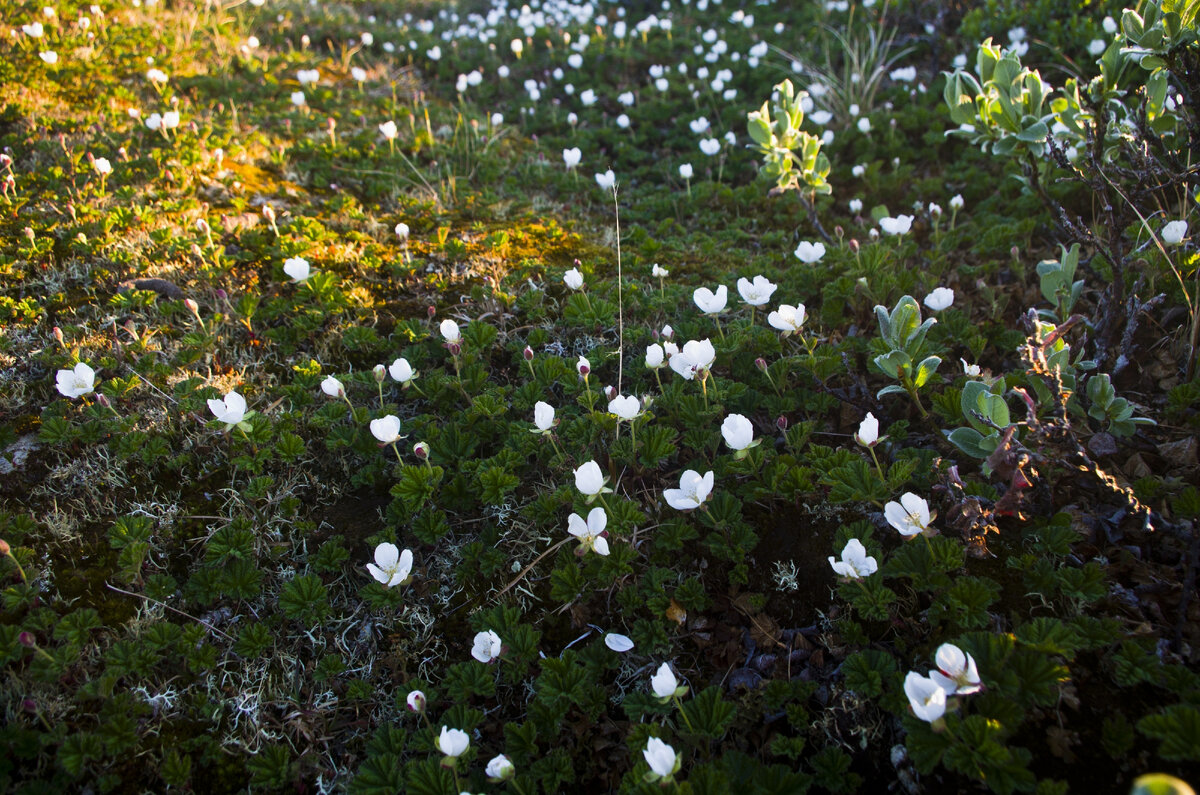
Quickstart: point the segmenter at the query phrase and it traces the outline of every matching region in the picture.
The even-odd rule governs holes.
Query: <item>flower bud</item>
[[[448,343],[446,346],[448,350],[452,356],[458,356],[461,352],[461,347],[459,343],[455,342],[456,343]]]
[[[197,220],[195,225],[198,231],[202,232],[207,234],[210,230],[209,225],[205,219],[202,218]]]
[[[199,245],[195,243],[192,243],[189,250],[192,255],[198,258],[203,259],[203,251]]]
[[[226,300],[228,296],[225,290],[221,288],[218,288],[215,293],[218,300]]]
[[[184,302],[186,308],[194,315],[199,315],[199,306],[197,302],[191,298],[187,298]]]
[[[101,407],[106,408],[111,408],[111,403],[107,396],[102,393],[96,393],[96,401]]]
[[[262,212],[264,216],[268,221],[273,223],[276,219],[276,214],[273,208],[270,204],[265,204],[263,207]]]
[[[531,347],[527,346],[523,349],[523,358],[527,361],[532,361],[534,357],[534,353]]]
[[[755,364],[756,368],[765,373],[768,369],[768,365],[764,358],[759,357],[755,360]]]
[[[787,430],[789,423],[785,415],[780,415],[776,420],[776,425],[779,430],[784,432]]]
[[[30,243],[33,243],[35,239],[35,232],[31,227],[27,226],[23,230],[24,235],[28,239]]]
[[[423,442],[417,442],[413,447],[413,452],[416,457],[421,460],[425,460],[429,457],[430,447],[427,443],[422,441]]]
[[[27,698],[22,700],[22,708],[26,711],[32,713],[37,713],[37,702],[32,698]]]
[[[23,631],[18,634],[17,640],[20,644],[27,647],[32,648],[36,647],[36,643],[33,634],[27,631]]]
[[[860,245],[858,241],[852,238],[849,243],[849,246],[852,252],[857,255],[860,249]]]
[[[607,400],[612,401],[617,395],[617,391],[615,387],[609,385],[604,388],[605,396]]]
[[[56,326],[53,329],[53,335],[55,339],[59,345],[65,345],[64,339],[64,335],[60,327]]]
[[[409,693],[407,697],[407,705],[408,709],[419,714],[424,714],[426,707],[426,698],[422,691],[414,690]]]
[[[11,554],[11,548],[7,541],[3,539],[0,539],[0,556],[7,556]]]
[[[844,237],[844,228],[840,225],[836,225],[834,231],[835,235],[840,242]]]
[[[427,317],[431,320],[435,317],[436,313],[436,309],[433,305],[427,306]]]
[[[1019,261],[1020,256],[1018,247],[1014,245],[1010,250],[1010,256],[1014,262]]]
[[[376,382],[382,384],[386,377],[386,370],[385,366],[381,364],[377,364],[373,369],[373,372]]]

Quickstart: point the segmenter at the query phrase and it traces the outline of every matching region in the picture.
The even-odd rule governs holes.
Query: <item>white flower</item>
[[[946,690],[948,695],[968,695],[980,691],[982,685],[974,659],[955,645],[947,643],[940,645],[935,654],[935,662],[939,670],[930,672],[929,678]]]
[[[168,82],[169,78],[167,74],[160,69],[154,68],[147,71],[146,76],[147,80],[153,84],[158,85],[162,85]]]
[[[671,507],[677,510],[691,510],[701,507],[711,494],[714,484],[714,472],[710,471],[702,476],[697,471],[687,470],[682,474],[679,489],[664,489],[663,497]]]
[[[641,401],[635,396],[627,396],[617,395],[608,403],[608,411],[620,420],[627,421],[632,421],[641,415]]]
[[[862,164],[857,164],[852,167],[852,175],[857,178],[861,177],[865,174],[866,166]]]
[[[409,226],[403,222],[399,222],[394,228],[394,232],[400,240],[405,241],[409,238],[410,232]]]
[[[1088,51],[1090,55],[1097,57],[1103,54],[1107,48],[1107,43],[1101,39],[1093,39],[1088,46]]]
[[[379,130],[385,139],[392,140],[396,139],[398,135],[398,128],[394,120],[390,120],[379,125]]]
[[[801,241],[795,251],[794,254],[798,259],[807,264],[811,264],[820,260],[826,254],[826,248],[823,243],[819,242]]]
[[[688,163],[685,163],[680,165],[678,170],[681,178],[685,180],[689,180],[693,178],[694,172],[692,164]]]
[[[442,54],[441,50],[439,46],[436,45],[426,51],[426,56],[431,60],[436,61],[440,60]]]
[[[665,353],[663,346],[657,343],[649,345],[646,349],[645,362],[645,366],[650,369],[659,369],[664,365]]]
[[[290,94],[290,101],[293,106],[302,107],[306,105],[306,98],[303,91],[295,91]]]
[[[47,65],[55,65],[58,61],[59,57],[56,51],[50,50],[39,52],[39,56]]]
[[[506,780],[512,778],[515,773],[515,767],[511,760],[504,754],[500,754],[489,761],[484,772],[493,783]],[[519,42],[519,40],[514,40],[514,42]]]
[[[297,81],[303,86],[317,83],[320,79],[320,75],[319,70],[315,69],[307,70],[303,69],[297,71]]]
[[[405,583],[409,579],[413,564],[413,552],[406,548],[402,553],[395,544],[384,542],[377,546],[374,555],[375,562],[367,564],[366,568],[376,580],[389,588]]]
[[[456,729],[451,729],[443,725],[438,739],[436,743],[440,751],[448,757],[459,757],[469,748],[469,737],[466,732]]]
[[[643,750],[643,755],[655,779],[666,779],[672,777],[678,768],[680,760],[672,747],[656,737],[649,737],[647,743],[647,747]]]
[[[693,294],[693,300],[702,312],[706,314],[716,314],[724,311],[727,301],[727,289],[725,285],[720,285],[715,292],[706,287],[697,288]]]
[[[934,311],[944,310],[953,304],[954,296],[954,290],[944,287],[937,287],[926,296],[923,302],[925,306]]]
[[[292,279],[296,283],[300,283],[310,278],[311,273],[309,261],[301,257],[294,257],[285,260],[283,267],[284,273]]]
[[[576,369],[580,376],[586,377],[591,372],[590,361],[585,357],[581,355],[580,356],[576,364]]]
[[[371,421],[369,425],[372,434],[381,444],[392,444],[401,438],[400,433],[401,424],[399,418],[394,415],[388,415]]]
[[[630,650],[635,647],[632,640],[624,635],[616,633],[609,633],[604,636],[604,642],[607,647],[615,652],[622,653]]]
[[[651,274],[653,278],[663,279],[669,276],[669,270],[662,268],[659,264],[655,263],[652,267]]]
[[[885,519],[902,535],[907,538],[921,534],[927,531],[931,522],[930,510],[926,500],[910,492],[906,492],[901,497],[899,502],[892,501],[887,503],[884,510]]]
[[[568,518],[568,533],[580,539],[580,554],[590,549],[602,556],[606,556],[610,553],[607,540],[604,534],[607,521],[606,511],[601,507],[594,507],[588,514],[586,521],[576,513],[572,513]]]
[[[419,690],[413,690],[407,695],[406,702],[408,709],[417,713],[424,713],[426,705],[426,698],[423,692]]]
[[[737,283],[738,292],[745,303],[752,306],[761,306],[769,301],[777,286],[761,275],[756,275],[752,281],[740,277]]]
[[[885,233],[895,236],[901,236],[909,232],[914,218],[912,215],[900,215],[896,217],[884,217],[879,220],[880,227]]]
[[[342,383],[335,376],[329,375],[321,383],[321,389],[328,397],[339,398],[344,395],[344,388]]]
[[[1110,35],[1116,33],[1118,27],[1116,21],[1110,16],[1106,16],[1102,23],[1103,30]]]
[[[913,65],[892,70],[889,76],[893,81],[904,82],[911,82],[916,79],[916,69]]]
[[[931,723],[943,717],[946,707],[947,692],[936,682],[930,678],[922,676],[911,670],[906,676],[904,688],[914,714],[920,719]]]
[[[78,362],[73,369],[66,369],[58,370],[56,376],[56,388],[64,397],[73,398],[81,397],[94,391],[95,379],[95,372],[90,366],[82,362]]]
[[[401,357],[396,359],[390,366],[388,370],[392,378],[398,382],[406,385],[414,378],[416,374],[409,363],[405,358]]]
[[[692,133],[699,135],[703,134],[709,130],[710,124],[706,117],[702,116],[688,123]]]
[[[715,349],[709,339],[699,341],[693,340],[684,344],[683,348],[670,356],[669,363],[672,370],[687,380],[692,380],[699,376],[703,379],[707,374],[715,358]]]
[[[471,653],[474,659],[484,663],[490,663],[500,656],[503,644],[499,636],[492,630],[478,632],[474,637]]]
[[[1165,245],[1179,245],[1187,235],[1188,224],[1186,220],[1176,220],[1166,223],[1162,229],[1161,236]]]
[[[598,173],[594,175],[597,183],[600,188],[604,190],[611,190],[615,185],[615,174],[610,168],[603,174]]]
[[[582,154],[580,148],[575,147],[568,149],[563,149],[562,155],[565,165],[568,169],[573,169],[580,163]]]
[[[107,158],[99,157],[94,160],[93,166],[96,172],[102,176],[106,176],[111,174],[113,170],[110,162]]]
[[[870,120],[866,116],[858,119],[856,124],[857,128],[861,133],[866,134],[870,132],[871,128]]]
[[[366,81],[368,76],[366,70],[361,67],[351,67],[351,76],[354,81],[358,83],[362,83]]]
[[[245,416],[247,407],[245,398],[235,391],[230,391],[223,400],[208,399],[207,404],[217,420],[225,423],[229,428],[242,422]]]
[[[818,110],[809,115],[809,119],[818,126],[824,126],[830,122],[833,116],[832,113],[826,110]]]
[[[867,556],[865,548],[858,539],[851,539],[843,549],[842,557],[840,561],[831,556],[827,559],[837,575],[853,579],[857,579],[869,576],[877,571],[878,565],[874,557]]]
[[[951,198],[948,203],[952,211],[956,211],[964,206],[964,200],[961,194],[957,194]]]
[[[539,401],[535,404],[534,411],[534,423],[538,433],[544,433],[549,432],[555,424],[555,411],[554,407],[543,401]]]
[[[41,38],[45,32],[42,23],[36,21],[30,24],[22,25],[21,29],[23,33],[31,38]]]
[[[769,325],[781,331],[786,336],[799,332],[806,319],[806,309],[802,303],[795,306],[787,305],[781,305],[778,311],[773,311],[769,313],[767,318]]]
[[[605,487],[606,479],[603,475],[598,464],[593,459],[581,465],[574,472],[575,485],[578,491],[588,498],[589,504],[596,496],[612,491]]]
[[[969,364],[965,359],[959,358],[962,365],[964,374],[970,377],[976,377],[981,375],[981,367],[977,364]]]
[[[451,319],[445,319],[440,324],[439,329],[442,336],[447,344],[458,344],[461,340],[461,336],[459,328],[456,322]]]
[[[943,213],[943,211],[940,205],[931,201],[928,206],[928,210],[930,215],[934,218],[940,218]]]
[[[578,290],[583,287],[584,281],[582,274],[578,269],[573,267],[563,274],[563,281],[566,286],[572,290]]]
[[[727,446],[736,452],[743,452],[754,445],[753,432],[753,426],[745,416],[738,414],[730,414],[724,420],[721,427],[722,435]]]
[[[651,687],[656,696],[662,699],[667,699],[673,697],[676,693],[679,685],[676,677],[672,671],[668,663],[664,662],[657,671],[651,678]]]
[[[714,138],[707,138],[700,141],[699,146],[700,150],[707,156],[715,156],[720,150],[721,146],[720,141]]]
[[[861,422],[858,430],[854,437],[856,442],[860,445],[866,447],[873,447],[880,441],[879,434],[879,423],[872,413],[868,412],[866,416]]]

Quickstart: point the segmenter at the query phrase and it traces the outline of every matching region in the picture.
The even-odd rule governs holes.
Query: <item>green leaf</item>
[[[880,650],[868,649],[852,654],[844,660],[842,670],[847,688],[867,698],[877,698],[882,695],[884,682],[899,670],[893,655]]]
[[[736,715],[736,709],[734,705],[724,700],[721,689],[717,687],[710,687],[683,703],[682,710],[687,719],[685,725],[689,724],[696,733],[710,740],[718,740],[723,737]]]
[[[1200,761],[1200,711],[1196,706],[1188,704],[1175,704],[1156,714],[1145,717],[1137,723],[1137,729],[1147,736],[1160,741],[1159,756],[1169,761]]]

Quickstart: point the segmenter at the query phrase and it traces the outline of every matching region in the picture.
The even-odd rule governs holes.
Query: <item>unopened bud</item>
[[[776,424],[777,428],[781,431],[786,431],[788,427],[789,423],[786,417],[781,415],[776,419]]]
[[[195,300],[191,298],[187,298],[184,302],[186,308],[194,315],[199,316],[199,305]]]
[[[111,403],[107,396],[102,393],[97,393],[96,397],[96,401],[101,407],[106,408],[111,408]]]
[[[430,447],[427,443],[422,441],[423,442],[417,442],[413,447],[413,452],[416,457],[421,460],[425,460],[428,458],[430,451]]]
[[[7,556],[11,554],[11,548],[8,542],[4,539],[0,539],[0,556]]]
[[[1019,256],[1020,256],[1018,247],[1014,245],[1010,250],[1010,254],[1011,258],[1015,261],[1019,261]]]
[[[328,128],[331,132],[336,129],[337,123],[334,117],[328,117],[327,124]]]
[[[458,356],[461,352],[461,347],[459,343],[455,342],[456,343],[448,343],[446,347],[452,356]]]
[[[609,401],[613,400],[617,395],[617,391],[615,387],[609,385],[604,388],[604,392],[606,397]]]
[[[65,345],[64,335],[60,327],[56,326],[53,329],[53,335],[56,341],[61,345]]]
[[[32,713],[37,713],[37,702],[32,698],[27,698],[22,700],[22,708],[26,711]]]
[[[860,249],[860,245],[857,239],[852,238],[849,242],[849,247],[853,253],[857,255]]]
[[[24,235],[28,239],[30,243],[33,243],[35,239],[35,232],[31,227],[27,226],[23,230]]]
[[[202,218],[197,220],[195,225],[198,231],[206,234],[210,232],[210,228],[209,225],[205,219]]]
[[[373,369],[374,377],[377,383],[383,383],[386,377],[386,369],[384,365],[378,364]]]
[[[192,243],[189,250],[192,255],[198,258],[203,258],[203,251],[199,245],[195,243]]]
[[[534,352],[531,347],[527,346],[524,349],[522,354],[524,359],[527,361],[532,361],[534,357]]]
[[[427,306],[427,317],[432,320],[436,314],[436,309],[433,305]]]
[[[274,222],[276,218],[276,214],[273,208],[269,203],[263,206],[262,212],[265,218],[270,222]]]
[[[224,300],[227,299],[227,294],[225,290],[221,288],[218,288],[215,293],[217,298],[220,300]]]
[[[840,242],[844,237],[844,228],[840,225],[836,225],[834,231],[835,235]]]
[[[759,357],[755,361],[755,365],[761,372],[766,372],[768,368],[768,364],[764,358]]]
[[[0,153],[0,167],[8,167],[12,165],[13,160],[11,156],[6,153]]]
[[[17,640],[20,644],[27,647],[32,648],[36,647],[36,643],[33,634],[27,631],[23,631],[18,634]]]

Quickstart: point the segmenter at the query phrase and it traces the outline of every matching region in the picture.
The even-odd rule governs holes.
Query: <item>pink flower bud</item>
[[[11,548],[7,541],[3,539],[0,539],[0,556],[7,556],[11,554]]]
[[[56,326],[53,329],[53,335],[56,341],[61,345],[65,345],[64,339],[64,335],[60,327]]]
[[[270,222],[274,222],[276,218],[276,214],[274,210],[271,205],[267,204],[263,206],[262,212],[265,218]]]
[[[527,361],[532,361],[534,357],[534,353],[531,347],[527,346],[523,349],[523,358]]]
[[[432,320],[436,314],[436,309],[433,305],[427,306],[427,314],[428,318]]]
[[[421,460],[425,460],[428,458],[430,451],[430,446],[425,442],[419,442],[414,445],[413,450],[415,456]]]
[[[194,315],[199,315],[199,306],[197,302],[191,298],[187,298],[184,302],[186,308]]]
[[[27,647],[32,648],[36,647],[36,643],[33,634],[27,631],[23,631],[18,634],[17,640],[20,644]]]
[[[227,299],[227,294],[224,289],[218,288],[216,291],[216,296],[219,300],[223,300]]]
[[[834,231],[835,235],[839,240],[843,239],[844,235],[844,228],[840,225],[836,225]]]
[[[768,368],[768,365],[764,358],[759,357],[755,361],[755,365],[761,372],[766,372]]]
[[[860,243],[855,239],[850,239],[849,246],[852,252],[857,255],[860,249]]]
[[[97,393],[96,397],[96,401],[101,407],[106,408],[111,408],[111,403],[107,396],[101,393]]]
[[[461,347],[459,343],[455,342],[456,343],[447,343],[446,347],[452,356],[458,356],[461,352]]]
[[[786,431],[788,427],[789,423],[786,417],[780,414],[776,421],[776,425],[780,431]]]

